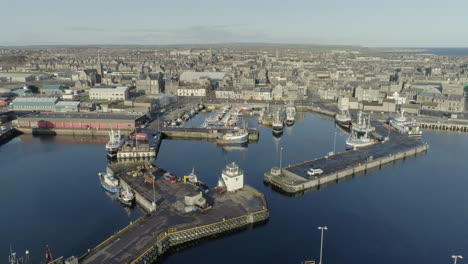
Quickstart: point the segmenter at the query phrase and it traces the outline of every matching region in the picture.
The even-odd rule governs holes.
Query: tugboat
[[[125,137],[122,135],[121,134],[119,129],[116,134],[112,129],[109,133],[109,136],[110,138],[107,144],[106,145],[107,155],[112,158],[116,156],[120,148],[124,145],[125,141]]]
[[[393,119],[390,119],[389,124],[400,132],[400,133],[415,137],[421,137],[422,135],[422,131],[418,125],[407,121],[406,117],[404,117],[404,110],[401,110],[401,114],[400,116]]]
[[[108,173],[98,173],[102,187],[106,190],[112,193],[118,193],[119,191],[119,181],[115,177]]]
[[[294,106],[288,106],[286,109],[286,116],[287,114],[286,121],[286,125],[291,126],[295,123],[295,120],[296,110]]]
[[[135,196],[133,192],[127,187],[125,189],[121,189],[118,196],[119,201],[123,204],[128,206],[132,206]]]
[[[280,120],[279,113],[279,111],[278,111],[275,117],[275,119],[272,124],[273,133],[276,134],[282,134],[284,125],[282,120]]]

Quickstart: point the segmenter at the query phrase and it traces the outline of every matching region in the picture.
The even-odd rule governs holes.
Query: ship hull
[[[373,142],[369,142],[369,143],[356,144],[352,144],[346,143],[345,148],[347,150],[353,150],[355,148],[361,148],[369,146],[373,144]]]
[[[345,128],[349,129],[351,126],[351,121],[349,120],[341,120],[335,119],[336,124],[344,128]]]
[[[104,189],[112,193],[117,193],[119,192],[119,188],[118,186],[114,187],[110,186],[105,182],[104,177],[105,176],[101,175],[99,177],[101,185]]]
[[[289,126],[290,126],[294,125],[295,121],[294,119],[287,119],[286,121],[286,125]]]
[[[240,144],[247,143],[248,141],[248,133],[246,136],[238,137],[240,138],[228,139],[217,139],[217,144],[223,145],[236,144]]]
[[[107,185],[103,182],[101,182],[101,186],[106,190],[112,193],[118,193],[119,189],[117,188],[112,188]]]

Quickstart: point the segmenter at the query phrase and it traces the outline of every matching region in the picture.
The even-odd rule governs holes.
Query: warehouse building
[[[22,110],[31,111],[35,110],[42,111],[55,111],[55,106],[58,101],[58,98],[52,98],[32,97],[16,97],[12,102],[13,110]]]
[[[18,118],[14,123],[15,126],[21,130],[21,128],[43,128],[61,130],[59,129],[80,130],[108,130],[112,129],[125,130],[133,130],[147,121],[146,115],[130,115],[114,114],[92,113],[81,113],[39,113]]]

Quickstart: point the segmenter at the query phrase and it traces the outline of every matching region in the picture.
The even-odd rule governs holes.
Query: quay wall
[[[171,131],[167,130],[169,131],[162,131],[160,132],[169,137],[178,138],[191,138],[195,139],[214,140],[218,137],[222,136],[224,134],[222,133],[212,133],[208,132],[190,131],[183,130],[179,131]],[[250,133],[249,131],[249,140],[258,140],[259,136],[259,133]]]
[[[139,206],[140,205],[146,212],[151,212],[155,210],[155,209],[151,201],[147,199],[136,190],[121,177],[110,167],[108,165],[107,169],[107,173],[110,173],[114,175],[119,178],[120,183],[123,188],[127,188],[128,187],[135,195],[135,200]]]
[[[316,187],[329,182],[333,182],[346,177],[375,168],[378,168],[388,163],[414,156],[419,153],[427,151],[429,147],[428,143],[402,152],[394,154],[390,154],[387,156],[363,163],[359,164],[355,166],[338,171],[319,177],[308,180],[297,184],[289,183],[280,179],[277,179],[278,177],[285,178],[289,175],[293,175],[296,177],[301,177],[285,169],[283,169],[280,176],[275,176],[268,172],[264,174],[264,181],[288,193],[296,193],[311,188]]]
[[[92,130],[70,129],[61,129],[39,128],[28,128],[20,127],[16,129],[25,134],[42,135],[63,135],[84,136],[108,136],[108,130]]]
[[[297,110],[303,112],[310,111],[318,113],[329,116],[333,117],[337,114],[335,112],[324,109],[319,107],[311,106],[296,106]]]
[[[468,124],[445,123],[429,122],[415,122],[422,128],[428,129],[443,130],[455,131],[464,132],[468,132]]]
[[[131,264],[146,264],[155,262],[159,256],[163,254],[172,247],[185,243],[203,238],[221,234],[239,229],[261,222],[266,221],[269,217],[269,213],[267,209],[265,209],[234,218],[224,220],[203,226],[201,226],[179,231],[170,229],[168,231],[158,235],[155,244],[149,248],[141,255],[136,258]]]

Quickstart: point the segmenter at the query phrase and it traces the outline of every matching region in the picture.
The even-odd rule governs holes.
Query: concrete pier
[[[373,145],[355,150],[347,151],[289,166],[281,169],[275,168],[264,174],[264,181],[287,193],[296,193],[328,183],[335,182],[354,174],[365,172],[371,169],[380,168],[385,165],[400,159],[404,159],[429,150],[429,145],[417,139],[406,136],[394,130],[388,130],[381,124],[377,122],[372,122],[375,127],[377,136],[383,138],[390,134],[390,139],[384,142],[380,142]],[[318,176],[308,176],[307,171],[311,168],[319,168],[323,170],[323,174]]]
[[[162,127],[160,132],[164,135],[168,137],[175,138],[186,138],[208,140],[213,139],[213,140],[233,130],[229,128],[219,128],[215,129],[211,128],[191,127],[167,127],[163,128]],[[259,140],[259,130],[251,128],[248,129],[249,135],[249,140],[254,141]]]
[[[130,187],[136,194],[137,202],[150,213],[132,223],[103,242],[80,258],[80,263],[101,263],[105,264],[116,263],[153,263],[160,256],[171,247],[203,238],[250,226],[256,223],[269,219],[269,214],[264,196],[254,189],[248,186],[237,192],[220,194],[211,188],[203,195],[212,206],[212,208],[184,213],[177,209],[177,201],[183,200],[185,195],[200,191],[199,187],[191,183],[186,183],[182,181],[170,182],[163,176],[169,172],[155,166],[151,170],[151,175],[155,177],[154,185],[145,181],[145,177],[136,173],[131,172],[136,165],[119,164],[110,168],[120,180],[122,185]]]

